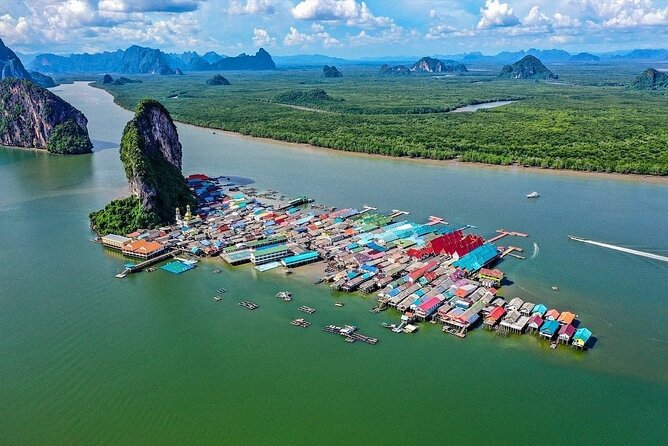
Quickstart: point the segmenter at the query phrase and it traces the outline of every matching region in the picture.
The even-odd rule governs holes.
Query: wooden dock
[[[501,259],[507,255],[511,255],[514,257],[522,259],[525,257],[519,256],[515,254],[510,254],[514,251],[523,252],[523,249],[518,247],[512,246],[510,246],[502,252],[500,256]]]
[[[170,258],[173,258],[180,250],[172,250],[155,257],[146,260],[130,267],[126,267],[124,271],[116,275],[115,277],[120,278],[124,278],[129,274],[138,272],[150,266]]]
[[[492,243],[503,238],[507,236],[513,236],[524,237],[524,238],[528,237],[528,234],[514,231],[507,231],[503,229],[499,229],[495,231],[499,234],[498,235],[491,238],[486,241],[486,243]]]

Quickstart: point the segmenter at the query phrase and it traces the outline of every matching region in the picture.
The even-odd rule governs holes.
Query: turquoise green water
[[[516,284],[505,292],[575,311],[599,339],[595,349],[580,355],[562,347],[554,351],[529,336],[501,339],[477,329],[464,340],[445,335],[427,323],[415,336],[393,335],[378,323],[399,318],[393,313],[369,314],[374,299],[332,294],[324,287],[314,287],[306,278],[257,273],[249,268],[223,268],[223,274],[210,274],[211,263],[177,277],[161,271],[118,280],[113,277],[124,260],[90,242],[87,213],[126,191],[116,145],[129,114],[115,106],[107,94],[78,84],[59,87],[57,92],[86,113],[97,151],[91,156],[60,157],[32,151],[0,150],[0,444],[188,443],[303,444],[388,444],[447,440],[465,443],[528,443],[532,440],[602,444],[659,444],[665,439],[668,396],[667,264],[565,240],[568,233],[662,254],[668,253],[668,186],[606,178],[489,169],[370,158],[250,140],[180,125],[185,172],[221,173],[254,178],[259,185],[294,195],[305,193],[330,205],[409,209],[416,220],[439,214],[457,224],[475,224],[485,236],[500,228],[529,232],[531,238],[511,241],[532,256],[534,242],[540,247],[535,259],[505,261],[502,266]],[[327,323],[352,323],[382,340],[377,346],[351,344],[319,330]],[[302,303],[319,309],[307,330],[288,325]],[[292,290],[296,298],[289,304],[272,297],[281,289]],[[262,307],[252,313],[235,304],[248,297]],[[230,290],[220,304],[210,299],[220,285]],[[525,200],[525,193],[540,190],[541,200]],[[337,309],[332,302],[344,299],[347,306]]]

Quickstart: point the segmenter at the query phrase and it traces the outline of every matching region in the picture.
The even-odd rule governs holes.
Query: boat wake
[[[534,241],[533,246],[533,253],[530,259],[532,259],[536,258],[540,251],[539,246]]]
[[[606,248],[635,255],[643,257],[661,261],[668,262],[668,256],[664,256],[656,254],[619,246],[600,242],[579,238],[572,237],[569,237],[573,240]]]

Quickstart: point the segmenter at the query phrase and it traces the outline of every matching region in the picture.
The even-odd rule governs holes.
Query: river
[[[306,194],[325,204],[340,207],[375,205],[381,210],[405,209],[418,221],[437,214],[455,225],[474,224],[481,235],[490,236],[499,228],[530,233],[529,239],[510,239],[525,250],[527,260],[508,259],[500,265],[514,283],[504,293],[574,312],[598,339],[594,348],[582,354],[563,347],[553,350],[529,336],[501,339],[479,328],[463,340],[441,333],[436,325],[424,324],[416,335],[396,335],[380,327],[380,322],[399,319],[391,311],[372,316],[373,297],[336,294],[305,279],[204,262],[193,271],[177,277],[161,271],[115,279],[124,259],[90,242],[87,213],[128,192],[117,150],[123,127],[132,114],[116,106],[108,93],[77,83],[59,86],[53,91],[86,113],[96,152],[76,157],[53,156],[43,152],[0,148],[0,444],[187,443],[255,444],[422,443],[442,440],[451,443],[530,443],[658,444],[666,439],[668,408],[668,264],[568,240],[567,233],[660,255],[668,254],[668,186],[664,183],[607,177],[381,158],[290,145],[179,125],[184,171],[254,178],[259,188],[271,188],[293,196]],[[381,338],[377,346],[350,344],[319,330],[327,323],[359,325],[361,332]],[[293,328],[289,323],[302,303],[317,308],[310,329]],[[249,297],[262,307],[251,313],[234,303]],[[281,289],[292,290],[295,300],[288,304],[272,296]],[[221,285],[229,290],[222,302],[213,304],[211,297]],[[532,189],[542,193],[538,200],[524,198]],[[222,275],[209,272],[214,264],[223,269]],[[344,308],[333,307],[335,300],[345,300]]]

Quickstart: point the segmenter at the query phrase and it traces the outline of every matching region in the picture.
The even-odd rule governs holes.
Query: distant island
[[[112,75],[106,74],[103,76],[102,83],[104,84],[119,85],[123,85],[131,83],[142,83],[142,81],[140,80],[136,80],[125,77],[122,76],[116,79],[113,79]]]
[[[48,152],[60,154],[75,154],[90,153],[93,146],[88,134],[86,117],[78,110],[51,92],[27,80],[8,78],[0,81],[0,145],[28,148],[46,149]]]
[[[325,78],[338,78],[343,77],[343,74],[334,66],[324,65],[323,68],[323,74]]]
[[[668,90],[668,74],[657,70],[653,68],[649,68],[639,75],[633,82],[630,87],[631,88],[637,90]]]
[[[510,65],[504,66],[499,76],[502,77],[516,79],[538,79],[543,80],[558,79],[558,76],[554,74],[536,57],[529,55]]]
[[[582,52],[575,55],[571,56],[568,60],[572,62],[595,62],[600,61],[600,57],[589,53],[583,52]]]
[[[390,66],[387,64],[383,64],[380,68],[379,73],[382,75],[392,75],[409,76],[411,75],[411,71],[408,67],[404,65],[400,65]]]
[[[211,78],[206,81],[206,84],[212,86],[217,86],[230,85],[230,81],[218,73]]]
[[[0,144],[7,146],[44,149],[52,153],[63,154],[73,154],[90,153],[93,146],[88,134],[86,117],[81,112],[59,97],[44,88],[55,86],[54,80],[47,76],[28,73],[15,53],[0,41]]]
[[[453,60],[442,60],[429,57],[424,57],[412,65],[410,71],[416,72],[433,73],[456,73],[454,74],[464,73],[468,71],[465,65]]]
[[[174,210],[179,207],[184,208],[189,205],[194,205],[195,201],[181,172],[182,147],[179,141],[177,130],[169,113],[158,101],[145,99],[140,102],[132,120],[127,123],[121,140],[120,157],[133,195],[124,199],[114,200],[103,209],[90,214],[91,227],[99,234],[115,233],[125,234],[140,228],[151,228],[160,225],[174,222],[175,217]]]
[[[42,73],[104,73],[174,75],[186,71],[239,70],[275,70],[276,66],[270,54],[261,48],[252,56],[243,53],[235,57],[225,57],[209,51],[205,56],[200,56],[194,52],[179,54],[168,54],[156,49],[133,45],[125,50],[121,50],[91,54],[73,54],[65,56],[48,53],[37,55],[29,65],[30,70]]]

